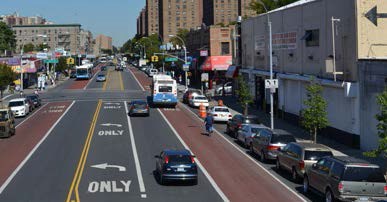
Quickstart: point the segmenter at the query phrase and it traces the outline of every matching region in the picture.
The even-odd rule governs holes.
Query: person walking
[[[214,119],[211,113],[207,113],[207,115],[205,119],[204,120],[206,131],[208,135],[208,136],[212,136],[211,135],[213,131],[213,127]]]

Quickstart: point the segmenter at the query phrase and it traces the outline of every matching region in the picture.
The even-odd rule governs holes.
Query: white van
[[[149,72],[148,76],[149,75],[150,77],[154,77],[153,76],[158,74],[158,70],[156,69],[150,69]]]

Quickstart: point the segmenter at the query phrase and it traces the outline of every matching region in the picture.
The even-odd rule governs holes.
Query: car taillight
[[[147,104],[146,109],[149,110],[149,106]]]
[[[156,94],[157,93],[155,89],[153,93]]]
[[[195,163],[195,160],[193,156],[191,156],[191,162],[194,163]]]
[[[169,157],[167,155],[164,159],[164,163],[167,164],[169,163]]]
[[[268,147],[267,145],[267,150],[272,151],[276,150],[280,147],[278,146],[269,145]]]
[[[305,163],[302,159],[300,162],[299,160],[299,166],[302,171],[305,167]]]
[[[341,182],[339,182],[338,186],[338,190],[341,194],[343,192],[344,188],[343,183]]]
[[[384,188],[384,194],[387,195],[387,185],[385,185]]]
[[[213,114],[214,117],[219,116],[217,114]]]
[[[236,126],[240,129],[242,126],[243,125],[239,124]]]

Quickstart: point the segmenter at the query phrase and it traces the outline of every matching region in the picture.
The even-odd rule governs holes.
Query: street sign
[[[371,21],[375,26],[378,26],[378,18],[387,18],[387,13],[378,13],[377,10],[377,6],[374,6],[372,9],[365,14],[365,17]]]
[[[58,59],[50,59],[48,60],[44,60],[44,64],[45,63],[55,64],[58,63]]]
[[[201,50],[200,52],[200,56],[202,56],[207,57],[208,55],[208,50]]]
[[[209,79],[209,74],[207,73],[202,73],[201,76],[201,81],[203,82],[207,82]]]
[[[278,88],[278,79],[265,79],[265,88],[267,89]]]
[[[177,58],[167,57],[166,59],[165,57],[165,62],[175,62],[179,60]]]
[[[41,59],[48,59],[48,54],[47,53],[39,52],[37,53],[36,54],[36,58]]]
[[[75,62],[74,58],[70,57],[68,59],[67,57],[66,63],[69,65],[76,63]]]
[[[152,62],[158,62],[158,56],[152,56],[151,59]]]
[[[123,57],[123,61],[126,62],[127,61],[127,57]]]
[[[189,65],[187,64],[183,64],[183,69],[184,71],[188,71],[189,69]]]

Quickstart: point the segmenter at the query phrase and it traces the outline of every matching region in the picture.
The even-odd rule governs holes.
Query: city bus
[[[91,79],[93,75],[93,64],[84,64],[86,65],[77,66],[76,69],[76,79],[80,80],[81,79]]]
[[[171,76],[162,74],[158,74],[153,76],[153,81],[151,86],[152,92],[152,101],[154,105],[173,106],[174,108],[177,104],[177,85],[176,80],[174,80]]]

